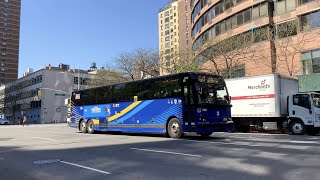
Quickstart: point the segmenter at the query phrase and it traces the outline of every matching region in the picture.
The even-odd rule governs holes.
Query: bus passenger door
[[[185,100],[184,117],[184,124],[185,130],[183,131],[188,131],[190,132],[195,130],[196,129],[192,127],[195,127],[194,110],[194,102],[192,86],[190,85],[184,85],[184,94]]]

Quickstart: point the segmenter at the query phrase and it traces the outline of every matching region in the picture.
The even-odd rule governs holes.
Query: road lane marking
[[[40,139],[47,140],[56,141],[56,140],[51,138],[37,137],[31,137],[34,139]]]
[[[215,142],[207,141],[189,140],[181,140],[184,141],[200,143],[208,143],[212,144],[229,145],[243,146],[256,147],[271,147],[271,144],[269,143],[265,143],[247,142],[234,142],[230,143],[226,142]],[[273,143],[272,146],[273,147],[281,148],[286,149],[307,150],[305,149],[307,149],[311,147],[312,146],[290,145],[284,145],[280,143]]]
[[[104,174],[106,174],[110,175],[112,173],[100,170],[85,166],[69,162],[63,161],[59,161],[59,162],[70,165],[86,169],[90,170]]]
[[[302,144],[318,144],[318,141],[300,141],[292,140],[290,141],[289,142],[289,143]]]
[[[175,152],[163,151],[148,149],[133,148],[129,148],[132,150],[145,151],[150,152],[163,153],[168,154],[181,155],[186,156],[199,157],[199,158],[203,156],[199,155],[188,154]]]

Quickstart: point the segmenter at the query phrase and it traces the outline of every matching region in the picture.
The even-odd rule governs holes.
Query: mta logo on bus
[[[120,107],[120,104],[113,104],[114,109],[116,107]]]
[[[91,113],[101,113],[101,108],[100,108],[96,106],[92,108],[91,109]]]

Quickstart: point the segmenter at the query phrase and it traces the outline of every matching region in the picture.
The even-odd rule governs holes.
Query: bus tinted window
[[[123,84],[119,84],[111,86],[113,87],[112,96],[112,102],[123,102],[124,100],[123,93],[125,85]]]
[[[125,84],[123,91],[123,101],[134,101],[134,96],[138,96],[140,92],[140,82],[131,82],[133,83],[129,83]]]
[[[98,88],[96,94],[97,92],[96,96],[97,94],[97,104],[104,104],[112,102],[112,91],[111,86],[106,86],[108,87],[102,87]]]
[[[96,91],[90,90],[84,90],[86,91],[76,92],[74,93],[72,97],[72,101],[76,107],[77,106],[91,105],[96,103]]]
[[[177,97],[181,97],[183,96],[182,89],[179,79],[160,79],[156,80],[150,81],[145,81],[142,83],[141,92],[139,98],[142,100],[155,99],[166,98]]]

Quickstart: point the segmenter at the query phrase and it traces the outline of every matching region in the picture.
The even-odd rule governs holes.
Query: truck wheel
[[[290,124],[290,130],[291,134],[296,135],[301,135],[305,134],[305,126],[303,122],[299,120],[293,120]]]
[[[94,134],[95,130],[94,132],[94,122],[91,120],[90,119],[87,123],[87,132],[91,134]]]
[[[167,126],[167,131],[170,137],[172,138],[179,139],[182,135],[183,134],[182,131],[182,127],[180,121],[176,118],[172,118],[169,122]]]
[[[79,129],[81,133],[87,133],[87,124],[83,119],[80,123],[80,125]]]

